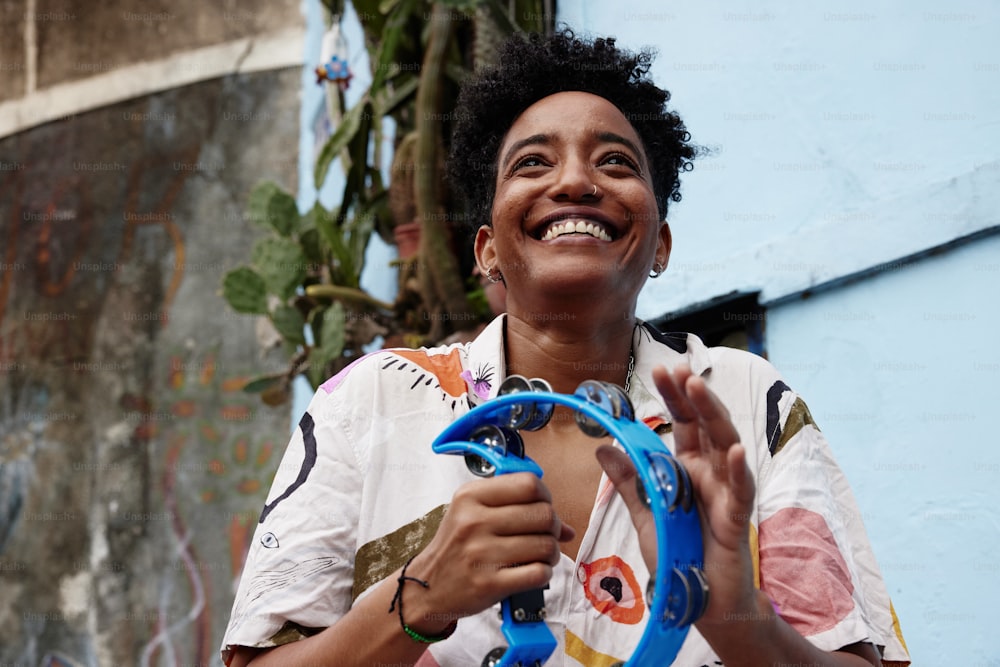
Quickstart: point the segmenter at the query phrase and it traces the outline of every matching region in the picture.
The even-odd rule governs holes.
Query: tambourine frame
[[[529,457],[503,452],[482,443],[469,440],[470,433],[484,425],[508,426],[513,411],[531,407],[551,410],[551,405],[562,405],[595,421],[622,446],[633,462],[655,522],[658,559],[656,574],[650,579],[651,595],[647,595],[650,619],[632,656],[624,667],[662,667],[674,659],[690,627],[707,605],[707,586],[702,573],[703,549],[700,524],[688,475],[660,439],[649,427],[626,416],[616,418],[604,409],[579,396],[542,391],[524,391],[499,396],[473,409],[444,429],[432,444],[433,451],[440,454],[477,455],[495,467],[495,475],[529,471],[541,477],[542,469]],[[495,667],[533,667],[544,664],[558,644],[543,621],[515,622],[507,599],[501,604],[502,630],[510,645]]]

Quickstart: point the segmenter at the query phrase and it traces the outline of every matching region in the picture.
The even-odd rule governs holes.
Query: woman
[[[849,489],[803,403],[764,360],[735,350],[706,348],[693,335],[663,335],[634,318],[637,296],[646,279],[664,271],[672,248],[665,213],[694,154],[681,120],[664,108],[669,96],[646,79],[650,57],[622,52],[611,40],[581,41],[567,31],[551,38],[511,39],[503,49],[500,68],[480,74],[462,90],[450,172],[482,215],[474,249],[481,272],[507,286],[506,312],[472,342],[428,350],[388,350],[365,357],[321,387],[291,442],[258,525],[222,649],[230,665],[477,665],[491,648],[503,644],[495,604],[512,593],[546,585],[547,620],[560,645],[546,665],[609,664],[629,657],[647,621],[643,592],[655,562],[655,527],[636,495],[632,464],[619,447],[581,434],[571,415],[559,410],[544,430],[524,434],[526,451],[545,471],[542,481],[527,473],[477,480],[459,457],[434,456],[429,444],[446,425],[495,393],[507,374],[544,378],[559,392],[571,393],[586,378],[624,385],[640,417],[660,434],[691,473],[701,514],[710,602],[673,665],[848,665],[909,664]]]

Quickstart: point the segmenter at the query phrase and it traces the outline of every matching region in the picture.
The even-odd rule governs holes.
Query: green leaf
[[[297,286],[303,282],[307,274],[308,263],[299,244],[288,239],[271,237],[259,240],[254,247],[252,253],[252,263],[259,271],[269,291],[277,295],[283,300],[291,296]]]
[[[334,260],[330,280],[335,284],[357,287],[360,279],[360,267],[355,258],[349,234],[354,225],[346,221],[347,215],[364,195],[366,179],[369,170],[367,162],[372,116],[372,106],[370,101],[366,99],[358,132],[347,147],[353,167],[346,172],[340,205],[336,214],[326,214],[321,210],[316,211],[315,221],[323,237],[331,246]]]
[[[243,386],[242,390],[247,393],[261,393],[268,389],[281,385],[285,379],[285,373],[261,376],[251,379]]]
[[[323,364],[341,355],[343,351],[345,342],[346,318],[344,307],[341,303],[335,302],[324,311],[320,332],[320,348]]]
[[[356,288],[358,283],[351,253],[344,238],[342,228],[338,226],[337,219],[335,215],[320,207],[314,209],[316,226],[320,233],[331,249],[336,270],[336,276],[331,276],[335,283]]]
[[[375,44],[380,40],[386,20],[385,12],[380,11],[380,0],[352,0],[351,3],[363,27],[366,43]],[[392,2],[398,2],[398,0],[389,0]]]
[[[309,364],[305,373],[314,391],[328,378],[325,368],[325,364],[321,365],[314,361],[319,357],[314,348],[309,358]]]
[[[300,218],[296,231],[300,238],[306,232],[315,228],[315,210],[318,205],[319,207],[318,201],[314,206],[303,214]]]
[[[393,80],[393,89],[391,94],[377,96],[379,103],[377,106],[379,114],[383,116],[392,114],[397,111],[400,106],[408,101],[414,96],[419,84],[419,77],[408,74],[404,77],[400,76]]]
[[[309,357],[309,366],[307,374],[313,386],[318,387],[326,378],[326,366],[332,360],[339,357],[343,352],[346,335],[346,319],[344,307],[339,302],[335,302],[329,307],[322,310],[315,310],[312,314],[313,330],[318,332],[317,345],[312,348]]]
[[[350,260],[342,263],[344,274],[334,281],[343,284],[357,285],[359,281],[360,267],[352,250],[352,240],[349,232],[354,229],[355,223],[345,223],[346,216],[351,211],[355,217],[360,215],[359,208],[364,205],[367,177],[371,171],[366,162],[369,150],[371,118],[370,113],[362,123],[362,128],[349,147],[351,158],[355,166],[346,175],[339,212],[338,227],[346,228],[347,234],[340,233],[346,245]]]
[[[257,313],[262,314],[267,312],[266,289],[266,282],[259,274],[249,267],[240,267],[228,272],[223,278],[223,296],[232,308],[238,312],[245,313]]]
[[[325,260],[319,231],[314,226],[299,235],[299,242],[303,252],[308,261],[315,264],[323,264]]]
[[[381,14],[386,15],[391,11],[399,4],[400,0],[381,0],[378,4],[378,9]]]
[[[353,264],[359,274],[363,270],[366,250],[372,233],[377,222],[376,215],[388,198],[388,192],[383,190],[371,201],[358,211],[353,220],[348,237],[348,244]]]
[[[250,194],[248,205],[248,212],[251,219],[257,224],[273,229],[283,236],[289,236],[298,224],[299,220],[298,209],[294,197],[273,182],[268,181],[257,185]]]
[[[370,114],[370,106],[367,93],[357,104],[346,112],[342,118],[339,126],[323,147],[317,159],[314,171],[315,188],[322,188],[331,163],[354,138],[362,124],[366,108]]]
[[[271,315],[271,319],[277,331],[288,341],[304,345],[306,343],[304,334],[305,320],[301,313],[297,308],[284,304],[279,304]]]
[[[391,71],[393,65],[397,60],[397,49],[407,25],[410,14],[415,11],[414,0],[403,0],[391,8],[382,34],[382,39],[375,57],[375,69],[370,89],[372,91],[379,91],[382,87],[386,74]]]

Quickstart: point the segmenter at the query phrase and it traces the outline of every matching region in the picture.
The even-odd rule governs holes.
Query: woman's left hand
[[[704,569],[710,591],[708,608],[700,623],[723,623],[728,619],[746,617],[733,614],[753,614],[757,609],[757,597],[753,582],[753,569],[749,543],[749,522],[755,494],[755,483],[746,462],[745,451],[725,406],[687,366],[681,366],[671,372],[660,366],[653,370],[653,379],[673,418],[673,432],[676,448],[675,455],[688,471],[695,491],[703,535],[705,565]],[[597,453],[599,461],[627,505],[637,530],[643,555],[650,573],[656,571],[656,529],[652,514],[639,498],[635,486],[636,470],[627,454],[611,446],[602,446]]]

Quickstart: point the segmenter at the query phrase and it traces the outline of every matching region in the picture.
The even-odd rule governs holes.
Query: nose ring
[[[594,188],[594,190],[592,194],[592,196],[596,196],[598,188],[597,187],[595,183]]]

